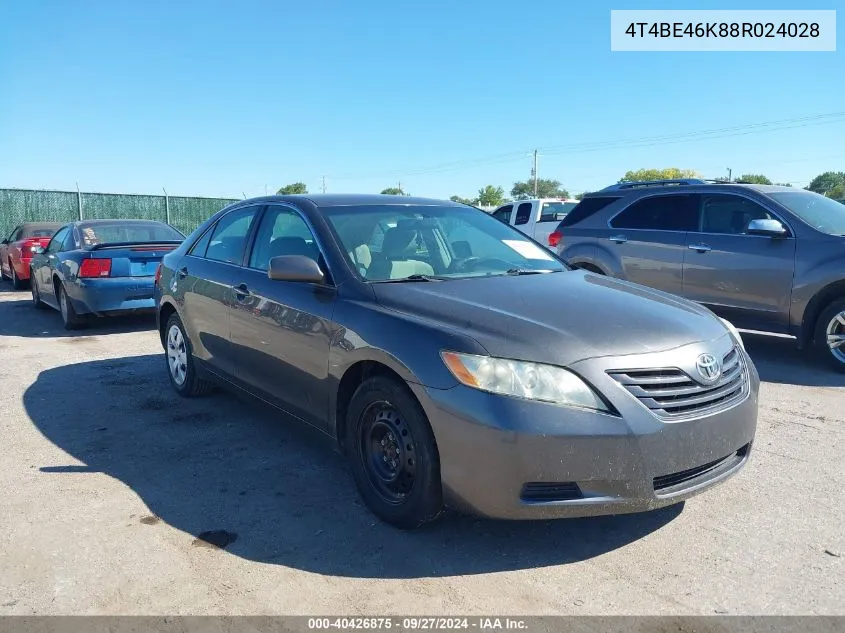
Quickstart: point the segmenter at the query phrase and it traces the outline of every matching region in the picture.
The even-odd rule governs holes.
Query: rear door
[[[698,194],[658,194],[637,200],[610,219],[609,224],[611,230],[605,245],[617,255],[623,278],[664,291],[680,295],[683,291],[683,269],[687,232],[695,229],[698,215]]]
[[[295,415],[321,428],[326,428],[327,421],[329,348],[334,328],[332,320],[336,297],[335,287],[327,285],[270,280],[267,274],[270,258],[283,255],[304,255],[317,261],[323,271],[327,271],[317,240],[299,211],[286,205],[272,204],[265,209],[246,265],[237,272],[231,319],[232,348],[240,379],[249,387]]]
[[[233,289],[246,252],[246,247],[261,206],[238,207],[220,218],[192,247],[179,264],[180,268],[175,272],[175,282],[183,299],[184,324],[193,348],[194,355],[216,372],[231,380],[239,370],[230,346],[230,312],[233,300]]]
[[[795,262],[796,243],[793,234],[780,238],[746,234],[749,222],[755,219],[782,219],[753,199],[733,193],[708,193],[701,196],[699,225],[697,231],[688,233],[684,255],[683,294],[688,298],[706,305],[741,327],[787,331]]]

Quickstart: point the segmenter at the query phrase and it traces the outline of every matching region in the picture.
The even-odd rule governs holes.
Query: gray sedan
[[[419,527],[449,504],[493,518],[549,518],[643,511],[674,504],[718,484],[739,471],[748,460],[756,428],[759,378],[735,328],[696,303],[627,282],[572,269],[531,239],[477,209],[446,201],[390,196],[269,196],[237,203],[214,215],[162,261],[154,295],[169,381],[181,396],[199,396],[217,384],[250,394],[322,430],[347,454],[357,486],[367,506],[384,521],[402,528]]]

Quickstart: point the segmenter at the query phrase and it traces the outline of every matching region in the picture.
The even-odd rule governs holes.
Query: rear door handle
[[[243,283],[233,287],[236,297],[237,301],[243,301],[252,294],[245,283]]]
[[[622,235],[617,235],[607,238],[611,241],[613,241],[619,244],[627,242],[627,240],[626,236]]]
[[[183,279],[187,277],[188,273],[188,271],[187,267],[181,267],[177,272],[177,276],[179,279]]]
[[[704,252],[708,252],[712,250],[710,246],[705,244],[689,244],[688,247],[689,249],[704,253]]]

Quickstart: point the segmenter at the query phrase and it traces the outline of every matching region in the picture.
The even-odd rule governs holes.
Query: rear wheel
[[[60,311],[65,329],[70,330],[78,329],[83,326],[85,322],[83,318],[78,316],[71,302],[63,285],[59,285],[58,296]]]
[[[182,397],[195,397],[204,395],[210,391],[213,385],[199,376],[193,357],[189,341],[179,316],[174,313],[169,318],[166,326],[165,355],[170,382],[176,392]]]
[[[368,508],[383,521],[401,529],[412,529],[436,518],[442,509],[442,494],[439,458],[431,427],[419,404],[398,380],[381,376],[368,379],[359,386],[350,402],[346,427],[346,448],[357,487]]]
[[[816,348],[820,356],[827,361],[829,365],[840,371],[845,372],[845,298],[833,302],[820,314],[816,327],[815,338]]]
[[[9,261],[11,280],[12,285],[15,290],[19,290],[23,288],[26,283],[20,279],[13,264]]]

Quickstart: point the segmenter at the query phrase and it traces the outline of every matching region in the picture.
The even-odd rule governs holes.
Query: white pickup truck
[[[538,242],[545,246],[549,246],[548,237],[556,228],[565,215],[579,203],[576,199],[544,199],[520,200],[508,203],[495,209],[491,214],[498,219],[513,226]]]

